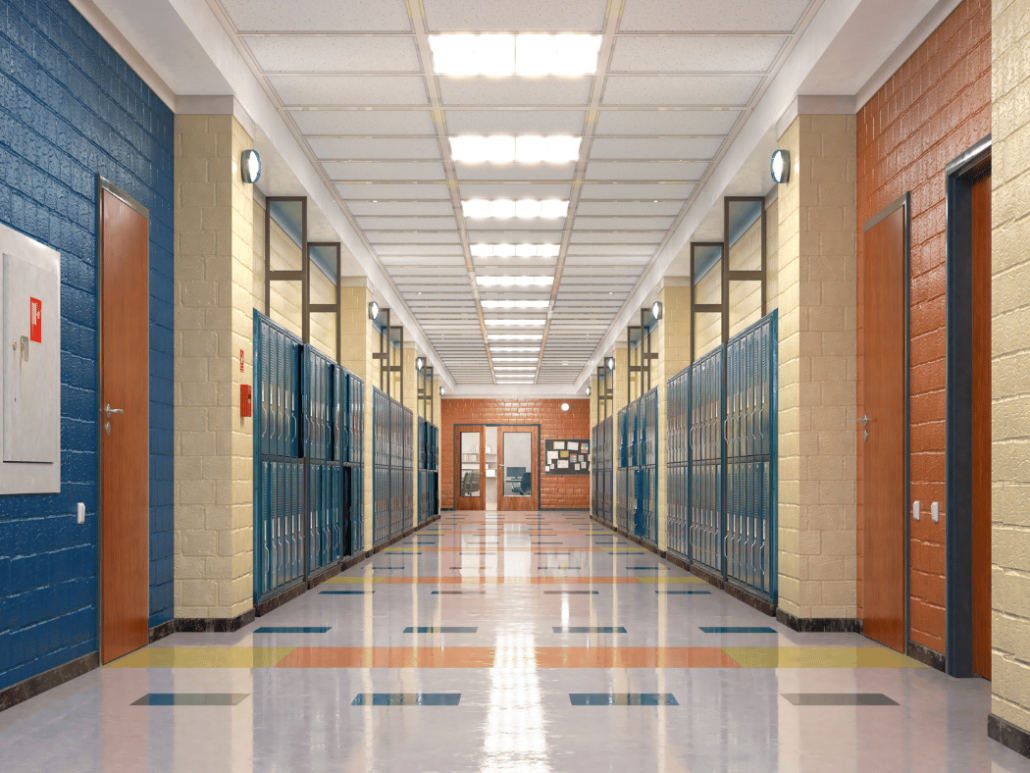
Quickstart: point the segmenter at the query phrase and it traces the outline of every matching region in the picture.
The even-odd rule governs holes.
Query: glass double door
[[[456,490],[456,510],[534,510],[539,508],[539,427],[532,425],[479,425],[456,427],[457,436],[455,468],[457,472]]]

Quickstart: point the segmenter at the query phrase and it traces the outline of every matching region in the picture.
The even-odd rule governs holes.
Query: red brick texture
[[[540,453],[542,458],[545,441],[549,439],[590,439],[590,399],[530,399],[518,398],[494,399],[466,399],[454,397],[441,400],[441,506],[445,509],[454,509],[454,424],[490,425],[511,424],[540,424]],[[558,476],[541,474],[541,507],[545,509],[585,509],[589,507],[590,476]],[[569,412],[563,412],[560,405],[564,402],[570,403]]]
[[[911,192],[911,295],[910,300],[911,390],[910,394],[911,498],[922,502],[926,513],[932,500],[945,504],[945,322],[946,226],[945,165],[991,131],[991,0],[965,0],[858,113],[857,132],[858,174],[857,198],[858,224],[858,415],[862,415],[862,224],[906,192]],[[945,630],[945,525],[925,517],[911,524],[911,640],[943,653]],[[859,616],[862,612],[861,565],[862,538],[861,459],[863,444],[859,438],[859,534]]]

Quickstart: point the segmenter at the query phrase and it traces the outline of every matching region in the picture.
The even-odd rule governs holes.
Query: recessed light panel
[[[581,138],[569,136],[528,136],[516,137],[515,136],[462,136],[450,138],[453,159],[458,162],[469,163],[479,163],[488,162],[498,164],[516,162],[529,164],[542,163],[563,164],[578,161]]]
[[[429,40],[435,72],[439,75],[462,77],[474,76],[505,77],[516,75],[527,77],[561,76],[574,77],[592,74],[597,70],[601,36],[578,34],[464,34],[429,35]]]
[[[466,218],[473,219],[485,219],[489,218],[506,219],[516,218],[529,219],[541,218],[548,219],[564,218],[567,214],[569,202],[553,199],[539,201],[528,199],[516,201],[508,199],[489,200],[481,199],[474,199],[462,202],[463,213]]]
[[[537,362],[538,358],[536,357],[492,357],[492,361],[495,363],[528,363]]]
[[[539,353],[539,347],[523,346],[497,346],[491,345],[490,347],[491,353]],[[534,361],[538,358],[534,357]]]
[[[495,309],[540,309],[547,308],[550,304],[550,300],[484,300],[480,302],[484,308]]]
[[[494,370],[499,372],[502,371],[535,371],[537,367],[530,365],[532,366],[495,366]]]
[[[546,324],[546,320],[540,319],[487,319],[483,321],[487,327],[542,327]]]
[[[515,341],[519,342],[538,341],[542,340],[542,334],[488,334],[486,338],[490,341],[505,341],[510,342]]]
[[[477,282],[480,287],[549,287],[553,285],[554,280],[553,276],[477,276]]]
[[[492,257],[527,257],[542,257],[546,258],[557,257],[560,252],[560,244],[522,244],[518,245],[506,244],[477,244],[471,246],[471,253],[473,257],[485,258]]]

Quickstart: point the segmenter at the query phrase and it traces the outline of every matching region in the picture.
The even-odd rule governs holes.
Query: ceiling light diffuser
[[[536,371],[536,366],[495,366],[493,370],[497,371]]]
[[[549,219],[563,218],[567,215],[569,201],[551,200],[538,201],[526,199],[517,202],[506,199],[492,200],[476,199],[462,202],[463,213],[466,218],[473,219],[485,219],[489,218],[508,219],[515,217],[526,219],[542,218]]]
[[[492,357],[492,361],[495,363],[500,363],[537,362],[538,358],[536,357]]]
[[[529,164],[542,163],[563,164],[578,161],[582,138],[570,136],[541,136],[533,135],[518,137],[500,135],[502,136],[460,136],[450,138],[453,161],[465,163],[482,163],[486,162],[498,164],[516,162]]]
[[[562,76],[577,77],[597,72],[601,36],[580,34],[463,34],[429,35],[429,41],[435,72],[439,75],[462,77],[474,76],[503,77],[515,75],[526,77]]]
[[[554,280],[553,276],[477,276],[477,283],[483,287],[549,287],[553,285]]]
[[[486,338],[490,341],[541,341],[543,336],[540,334],[488,334]]]
[[[491,345],[490,347],[491,353],[539,353],[539,347],[519,346],[497,346]]]
[[[560,244],[522,244],[518,245],[506,244],[476,244],[471,246],[471,256],[480,258],[499,257],[505,258],[514,256],[526,258],[535,257],[549,258],[558,256],[560,252]]]
[[[513,309],[538,309],[547,308],[550,304],[550,300],[484,300],[480,302],[484,308]]]
[[[484,321],[486,326],[491,327],[541,327],[546,324],[546,320],[540,319],[486,319]]]

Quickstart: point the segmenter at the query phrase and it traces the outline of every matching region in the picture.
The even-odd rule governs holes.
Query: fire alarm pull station
[[[240,414],[241,418],[247,418],[252,416],[252,390],[250,385],[242,384],[241,387]]]
[[[0,494],[51,493],[60,491],[60,253],[10,228],[0,225],[0,297],[4,303],[0,318],[0,361],[2,365],[2,385],[0,389]]]

